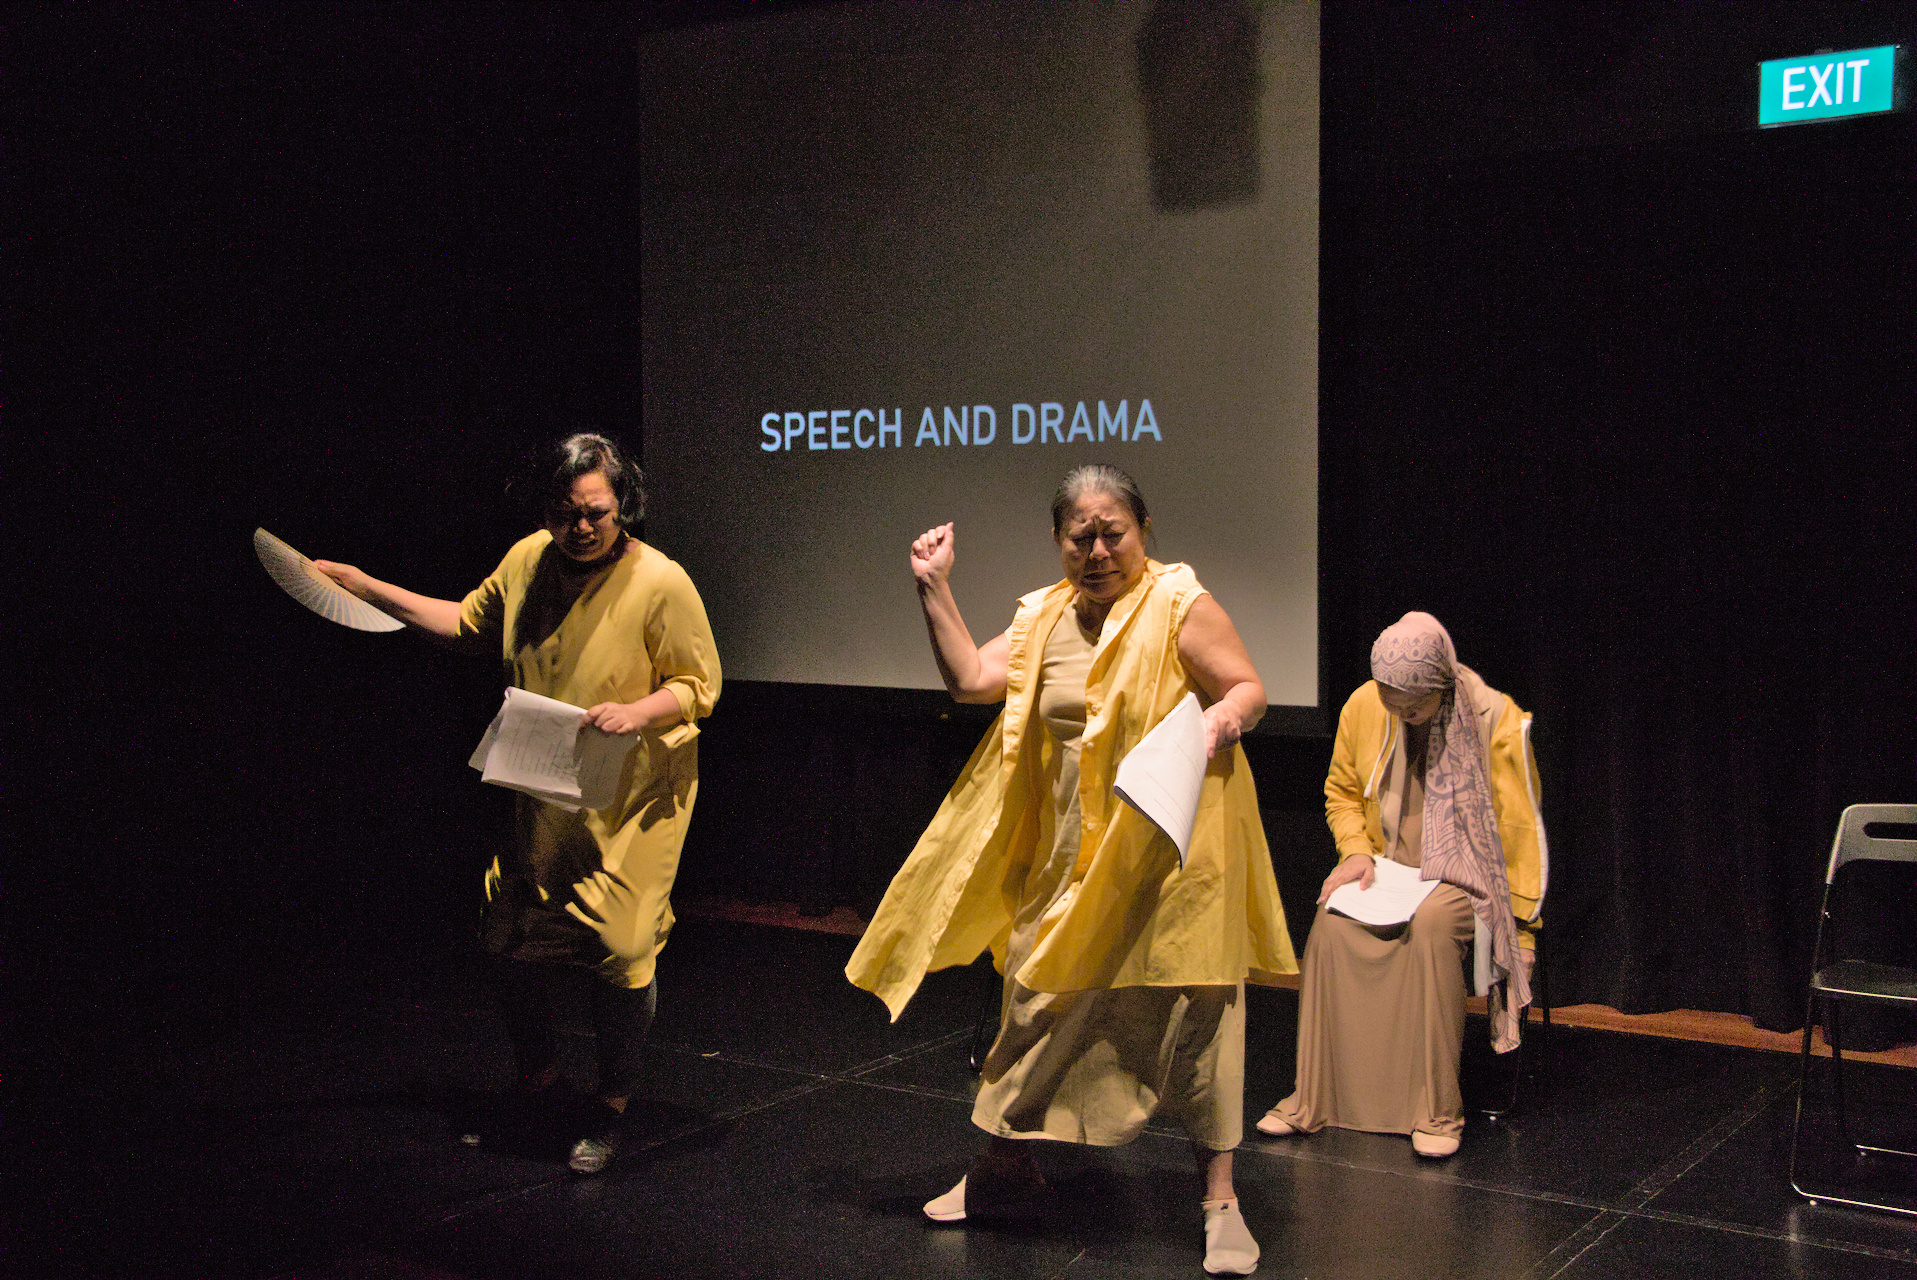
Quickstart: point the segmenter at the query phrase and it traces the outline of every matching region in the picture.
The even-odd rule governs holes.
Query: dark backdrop
[[[501,483],[530,439],[585,424],[640,438],[633,40],[643,22],[708,20],[723,8],[461,5],[83,6],[18,14],[7,34],[7,457],[16,653],[8,752],[7,977],[18,1011],[110,1036],[145,1018],[224,1020],[369,950],[443,949],[466,938],[502,805],[463,765],[498,696],[499,673],[411,641],[330,629],[280,596],[251,559],[252,527],[438,595],[463,593],[520,530]],[[1760,132],[1748,127],[1760,58],[1917,39],[1914,5],[1327,5],[1324,14],[1322,593],[1327,707],[1363,679],[1370,638],[1408,607],[1445,618],[1465,660],[1537,713],[1553,852],[1553,996],[1641,1011],[1687,1005],[1793,1027],[1828,836],[1843,803],[1916,797],[1912,510],[1914,115]],[[870,905],[983,724],[975,712],[866,690],[733,687],[703,740],[705,785],[682,880],[685,893]],[[1332,856],[1316,811],[1328,741],[1267,736],[1250,743],[1287,901],[1300,918]]]
[[[1754,129],[1757,62],[1816,49],[1917,43],[1917,10],[1908,5],[1331,6],[1323,28],[1325,165],[1321,549],[1329,685],[1340,692],[1365,679],[1366,642],[1408,606],[1447,620],[1464,661],[1536,713],[1552,850],[1553,997],[1641,1012],[1679,1007],[1745,1012],[1770,1029],[1798,1027],[1819,885],[1837,815],[1846,803],[1917,796],[1917,687],[1906,675],[1914,653],[1912,477],[1917,475],[1917,326],[1910,311],[1917,240],[1917,116],[1903,114],[1819,128]]]

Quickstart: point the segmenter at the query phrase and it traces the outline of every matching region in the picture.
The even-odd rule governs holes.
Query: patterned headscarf
[[[1452,884],[1466,892],[1491,946],[1495,982],[1490,999],[1492,1037],[1500,1053],[1517,1046],[1519,1016],[1530,1000],[1527,970],[1519,954],[1505,865],[1477,706],[1472,705],[1472,682],[1462,681],[1452,639],[1434,616],[1414,610],[1380,634],[1371,651],[1372,675],[1379,683],[1415,696],[1443,692],[1441,706],[1431,722],[1426,769],[1421,878]]]
[[[1452,689],[1456,681],[1456,657],[1451,638],[1436,618],[1427,613],[1413,611],[1383,631],[1374,643],[1371,654],[1372,677],[1380,683],[1404,692],[1421,696]]]

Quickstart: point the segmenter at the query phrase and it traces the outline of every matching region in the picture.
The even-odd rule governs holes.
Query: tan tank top
[[[1397,830],[1397,846],[1389,852],[1392,860],[1411,867],[1421,867],[1422,814],[1425,795],[1425,776],[1430,733],[1428,724],[1417,729],[1406,727],[1406,781]]]
[[[1052,629],[1041,658],[1038,703],[1039,718],[1059,749],[1059,763],[1053,795],[1055,820],[1053,853],[1069,849],[1071,858],[1076,859],[1081,836],[1079,795],[1080,749],[1087,722],[1086,687],[1097,636],[1080,625],[1076,611],[1068,608]]]

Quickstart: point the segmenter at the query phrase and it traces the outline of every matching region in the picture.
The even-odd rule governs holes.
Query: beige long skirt
[[[1030,957],[1046,922],[1061,918],[1079,887],[1077,860],[1080,846],[1079,751],[1085,724],[1085,684],[1098,634],[1075,626],[1075,613],[1055,625],[1043,651],[1038,708],[1045,730],[1057,744],[1051,803],[1039,816],[1039,847],[1050,851],[1045,864],[1029,881],[1008,942],[1000,1032],[982,1068],[973,1122],[995,1136],[1113,1146],[1132,1141],[1156,1112],[1179,1120],[1194,1141],[1213,1150],[1232,1150],[1241,1140],[1245,1025],[1243,982],[1234,986],[1130,987],[1062,993],[1033,992],[1012,978]]]
[[[1277,1106],[1279,1115],[1306,1133],[1330,1126],[1378,1133],[1458,1135],[1464,1126],[1458,1076],[1464,1022],[1465,978],[1462,959],[1475,934],[1469,897],[1455,886],[1441,885],[1429,895],[1408,924],[1380,930],[1319,908],[1303,959],[1295,1092]]]
[[[1064,993],[1035,992],[1007,976],[1000,1032],[984,1064],[972,1121],[995,1136],[1114,1146],[1132,1141],[1156,1113],[1178,1120],[1195,1143],[1215,1151],[1232,1150],[1241,1142],[1245,1035],[1244,986],[1131,987]],[[1036,922],[1020,921],[1008,945],[1007,974],[1015,974],[1036,944]],[[1046,914],[1062,910],[1072,887],[1066,888]]]

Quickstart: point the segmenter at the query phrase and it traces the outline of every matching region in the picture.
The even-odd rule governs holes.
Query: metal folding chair
[[[1906,1202],[1871,1197],[1867,1189],[1880,1167],[1896,1160],[1917,1161],[1917,1151],[1852,1142],[1845,1102],[1842,1059],[1841,1006],[1849,1002],[1917,1008],[1917,970],[1844,956],[1833,911],[1833,885],[1845,864],[1866,861],[1917,863],[1917,805],[1852,805],[1842,813],[1831,852],[1808,991],[1797,1106],[1793,1126],[1790,1171],[1791,1186],[1807,1199],[1917,1216],[1917,1196]],[[1821,1020],[1831,1049],[1832,1094],[1838,1133],[1844,1145],[1855,1149],[1854,1161],[1844,1178],[1813,1187],[1799,1166],[1800,1146],[1806,1115],[1805,1098],[1812,1062],[1812,1029]],[[1908,921],[1910,906],[1906,903],[1884,904]],[[1917,1188],[1917,1167],[1907,1185]]]

